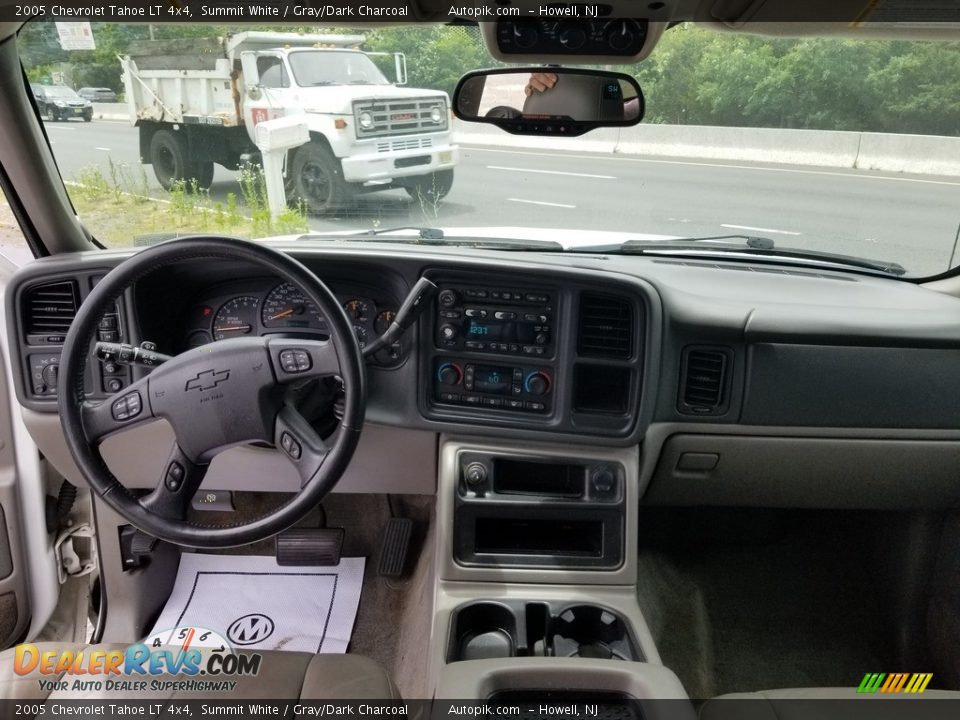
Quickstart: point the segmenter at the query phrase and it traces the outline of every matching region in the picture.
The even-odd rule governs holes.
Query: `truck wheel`
[[[454,172],[451,168],[413,178],[406,182],[404,187],[409,195],[416,200],[423,199],[429,201],[437,201],[445,197],[452,188],[454,177]]]
[[[340,162],[329,148],[315,142],[311,142],[298,149],[294,156],[291,169],[291,175],[294,200],[302,201],[306,206],[307,213],[316,215],[328,214],[347,205],[352,198],[353,190],[344,179]]]
[[[156,178],[161,186],[168,191],[179,181],[186,181],[185,188],[188,192],[194,188],[190,180],[195,180],[199,189],[208,189],[213,180],[213,162],[188,162],[185,144],[180,137],[167,130],[159,130],[152,136],[150,144],[150,157]]]
[[[213,161],[196,161],[192,166],[192,171],[189,177],[195,181],[198,189],[204,190],[208,190],[212,184],[215,170]]]

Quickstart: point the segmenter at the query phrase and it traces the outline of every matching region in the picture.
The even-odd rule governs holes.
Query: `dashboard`
[[[386,452],[398,467],[435,468],[437,459],[410,455],[435,451],[440,436],[494,439],[520,446],[539,443],[602,447],[640,447],[646,501],[790,506],[911,507],[960,502],[960,492],[951,470],[960,460],[960,405],[947,400],[960,392],[960,300],[906,282],[849,273],[736,262],[524,252],[343,242],[278,244],[323,279],[346,310],[361,344],[377,337],[419,277],[430,277],[440,292],[395,348],[367,363],[367,420],[373,457]],[[175,354],[237,334],[324,335],[325,321],[297,290],[238,261],[194,264],[185,261],[140,279],[101,321],[100,338],[135,344],[154,343],[160,353]],[[41,449],[48,457],[68,457],[57,424],[57,362],[72,315],[96,282],[133,250],[47,258],[30,263],[14,277],[7,289],[8,338],[17,397],[31,423],[43,426]],[[106,399],[149,370],[106,366],[91,355],[86,380],[89,397]],[[403,471],[377,469],[364,477],[379,488]],[[923,481],[903,483],[905,474]]]

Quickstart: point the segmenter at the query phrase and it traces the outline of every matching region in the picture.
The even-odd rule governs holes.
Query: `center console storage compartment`
[[[446,656],[447,663],[470,660],[517,657],[572,657],[634,661],[643,660],[629,623],[617,613],[604,607],[587,604],[556,604],[532,601],[480,601],[461,606],[452,613]]]
[[[458,479],[454,515],[454,557],[457,563],[468,566],[500,566],[611,570],[619,568],[624,558],[625,488],[625,470],[619,462],[461,452],[458,461]]]

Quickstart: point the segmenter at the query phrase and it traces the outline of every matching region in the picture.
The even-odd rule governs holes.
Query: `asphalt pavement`
[[[690,237],[739,233],[768,236],[780,247],[812,249],[899,262],[915,274],[934,274],[948,269],[960,231],[960,178],[919,176],[824,168],[513,149],[462,145],[454,186],[447,198],[435,206],[411,200],[402,190],[382,191],[361,196],[353,209],[340,218],[311,218],[310,225],[316,231],[363,229],[400,225],[435,226],[524,226],[625,231]],[[111,161],[132,177],[139,177],[137,130],[123,121],[47,123],[48,133],[64,179],[77,179],[85,167],[98,166],[109,176]],[[240,194],[235,173],[217,166],[210,195],[222,202],[231,191]],[[165,196],[146,167],[151,194]]]

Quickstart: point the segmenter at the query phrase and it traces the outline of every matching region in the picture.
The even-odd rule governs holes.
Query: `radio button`
[[[440,335],[442,340],[449,341],[454,340],[457,336],[458,332],[458,328],[454,325],[450,324],[445,324],[440,327]]]
[[[460,319],[461,315],[460,311],[452,310],[441,310],[439,314],[442,317],[446,319]]]
[[[525,403],[522,400],[510,399],[506,401],[506,407],[516,410],[524,408]]]
[[[496,311],[494,314],[495,319],[500,320],[512,320],[516,319],[517,315],[515,312],[507,311]]]
[[[438,296],[438,301],[441,306],[446,307],[451,307],[456,304],[458,297],[456,292],[450,289],[443,289]]]
[[[549,296],[544,294],[527,293],[526,300],[530,302],[545,303],[549,302]]]
[[[505,401],[501,398],[495,397],[491,397],[489,398],[483,398],[483,404],[487,406],[494,407],[503,407]]]
[[[480,396],[474,395],[464,395],[460,398],[464,403],[476,405],[481,403],[482,399]]]
[[[479,317],[480,318],[486,318],[488,314],[487,310],[483,309],[475,308],[469,308],[464,311],[464,315],[469,318]]]
[[[460,400],[460,395],[455,393],[448,393],[444,392],[439,395],[441,401],[448,402],[456,402]]]
[[[525,402],[525,409],[538,412],[541,412],[545,410],[545,404],[538,402]]]

